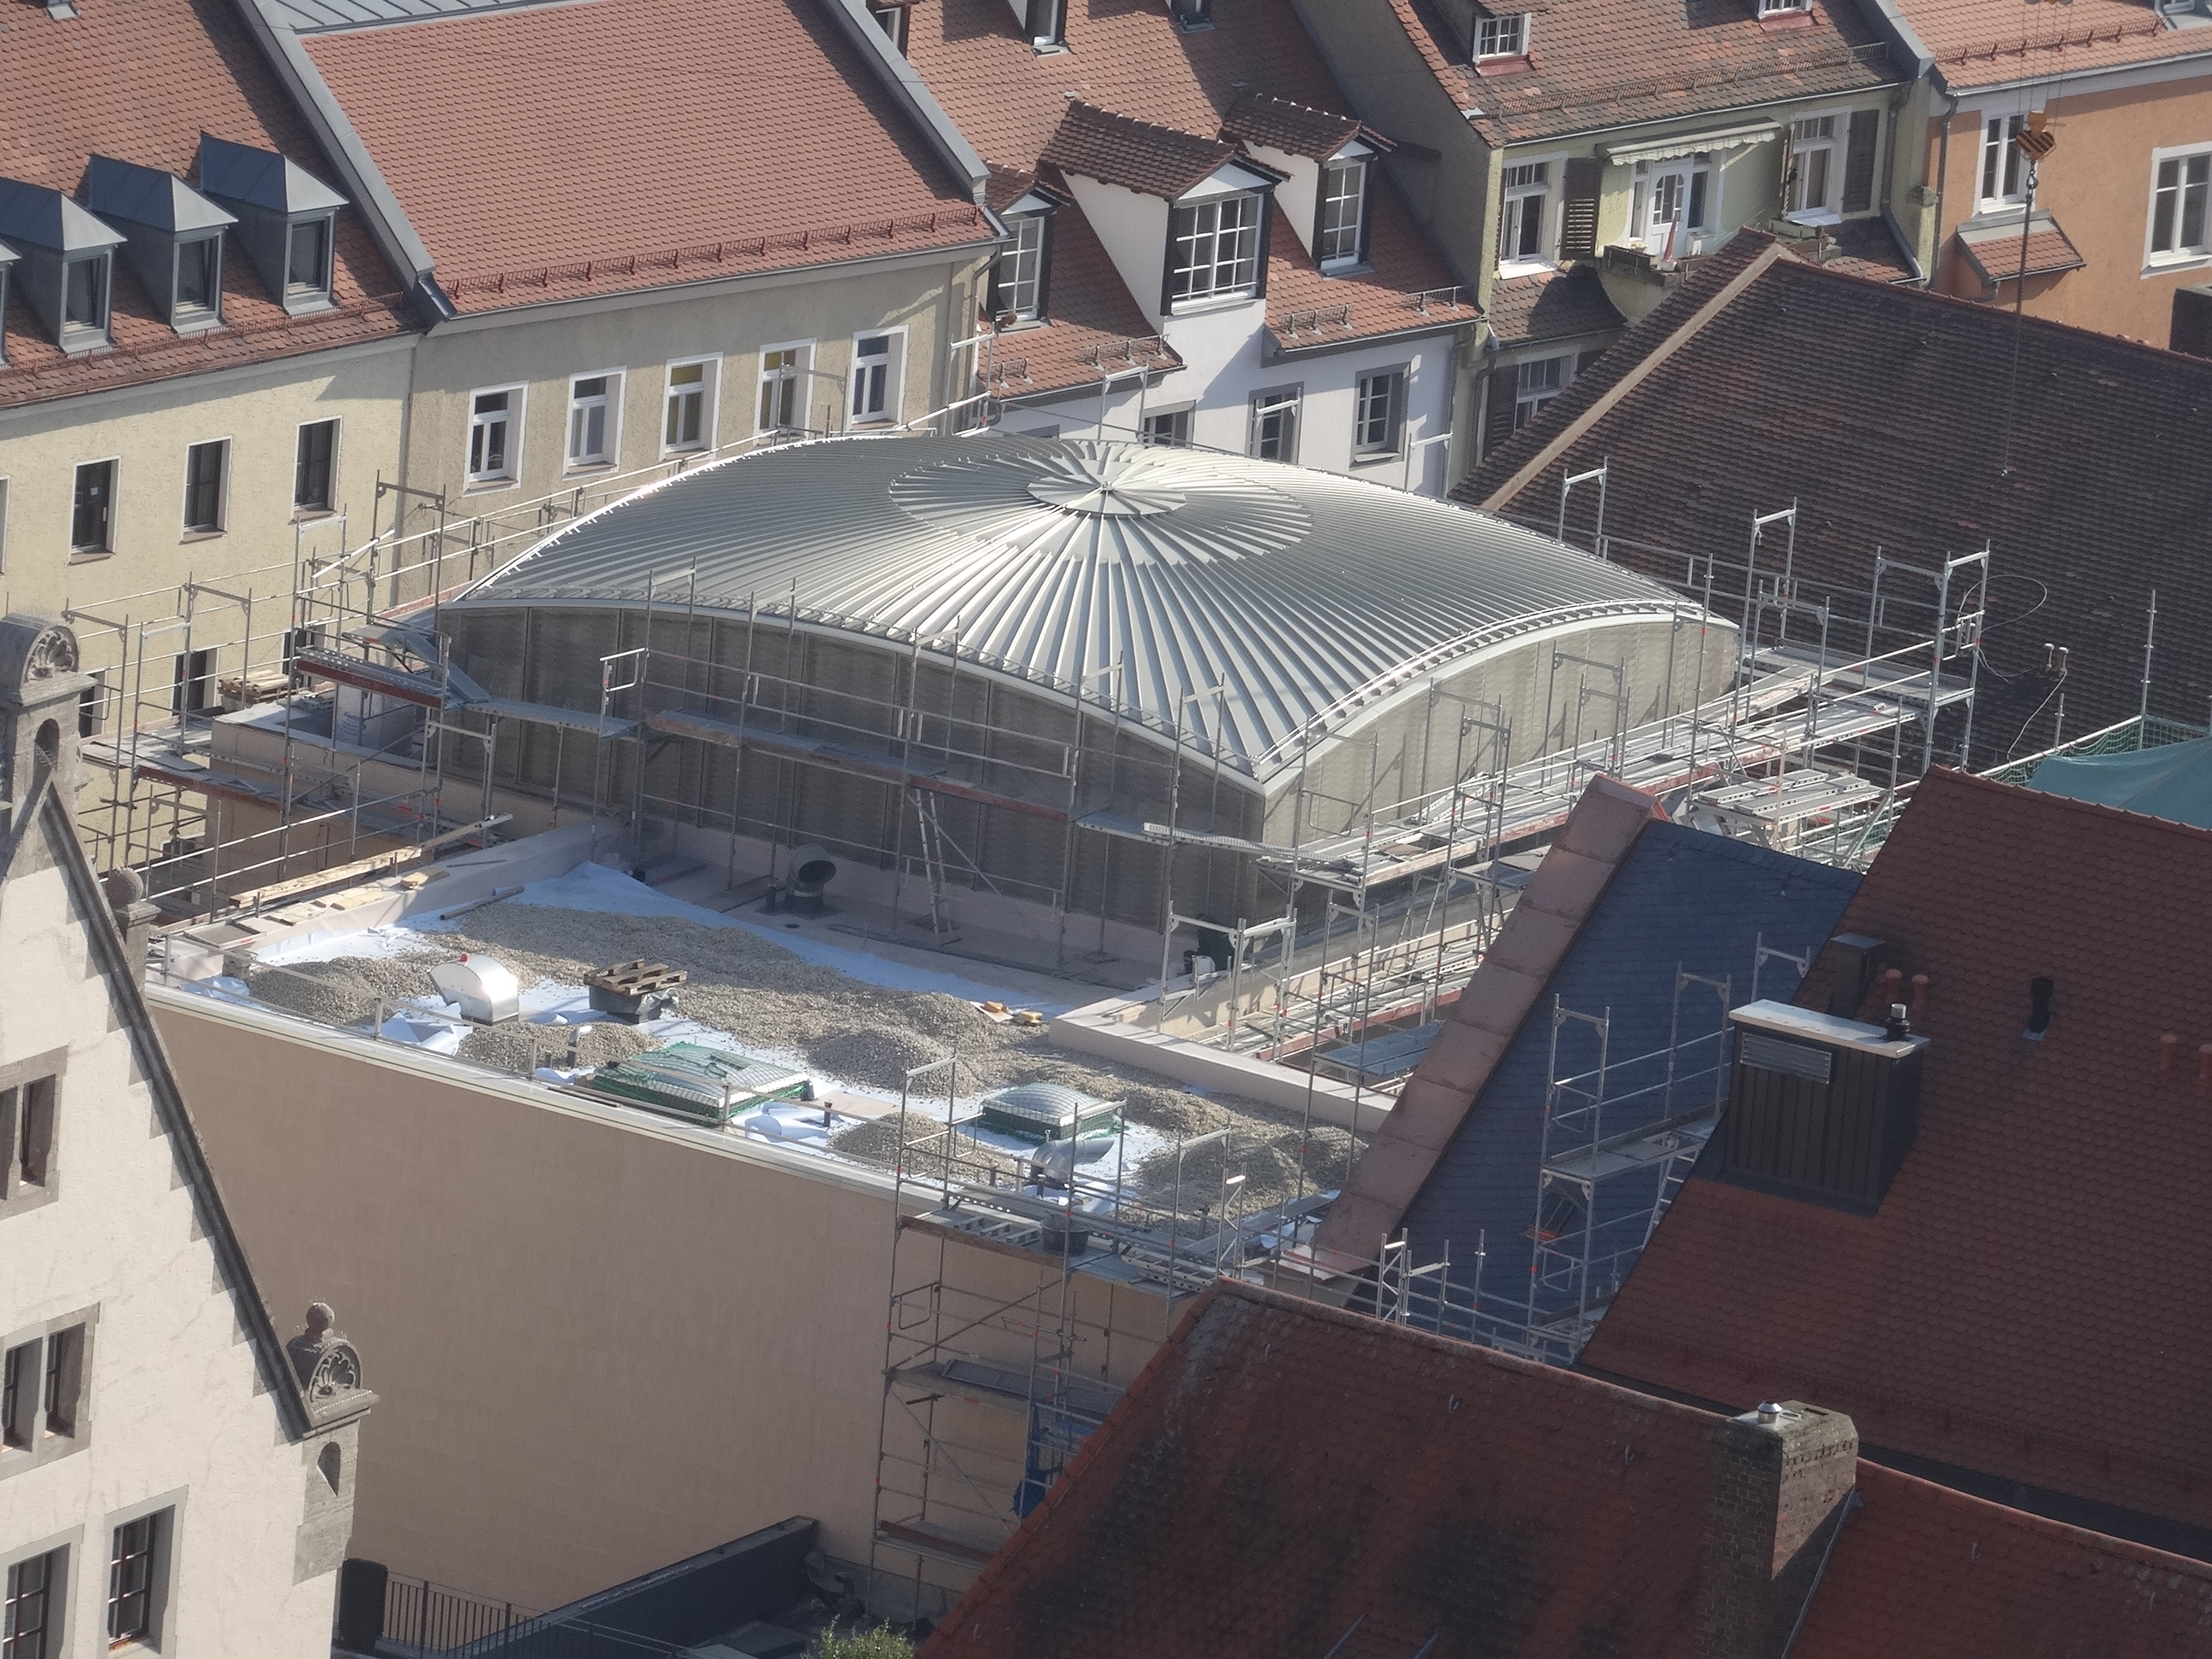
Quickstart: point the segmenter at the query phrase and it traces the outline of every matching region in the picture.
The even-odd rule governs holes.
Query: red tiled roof
[[[1687,1182],[1583,1354],[1591,1368],[1727,1405],[1796,1394],[1851,1413],[1869,1445],[2197,1528],[2212,1530],[2212,1354],[2202,1218],[2212,1209],[2212,1121],[2191,1051],[2211,1037],[2212,963],[2203,940],[2212,903],[2212,833],[1941,770],[1924,780],[1838,927],[1889,942],[1905,971],[1930,976],[1917,1137],[1875,1215],[1857,1215],[1702,1178]],[[2053,978],[2055,1018],[2042,1042],[2023,1041],[2031,977]],[[1817,965],[1797,1000],[1825,1007],[1828,988]],[[2184,1060],[2161,1076],[2160,1038],[2177,1032]]]
[[[1627,322],[1606,294],[1595,265],[1581,262],[1568,270],[1497,280],[1492,285],[1488,314],[1492,329],[1501,346],[1516,346],[1556,339],[1567,339],[1626,328]]]
[[[53,20],[34,7],[17,6],[0,32],[0,175],[74,194],[94,153],[191,178],[202,132],[284,155],[319,177],[332,177],[314,140],[274,79],[233,8],[185,0],[82,0],[75,21]],[[111,307],[115,349],[71,359],[62,354],[12,281],[0,378],[0,406],[25,404],[398,336],[410,326],[397,279],[378,256],[354,211],[340,212],[334,264],[337,309],[294,319],[269,297],[234,235],[226,247],[222,330],[182,338],[158,315],[119,249]]]
[[[2027,276],[2045,275],[2082,268],[2087,263],[2055,219],[2029,227],[2024,237],[2015,228],[1976,235],[1962,233],[1957,237],[1963,257],[1984,283],[1994,284]]]
[[[1081,102],[1071,103],[1057,129],[1041,153],[1040,161],[1058,168],[1143,193],[1173,199],[1185,194],[1238,156],[1236,146],[1119,114]]]
[[[1369,192],[1368,270],[1340,276],[1323,276],[1278,207],[1269,242],[1269,275],[1266,301],[1268,327],[1278,348],[1286,352],[1357,337],[1372,337],[1472,322],[1480,315],[1470,293],[1459,289],[1448,266],[1420,232],[1387,178],[1376,177]]]
[[[1898,8],[1936,61],[1938,75],[1953,89],[2070,75],[2125,65],[2212,52],[2212,42],[2197,29],[2168,28],[2154,9],[2135,0],[2071,0],[2045,15],[2040,8],[2016,6],[2002,0],[1898,0]]]
[[[2064,731],[2076,734],[2134,716],[2140,703],[2147,602],[2154,589],[2160,608],[2150,710],[2201,720],[2212,690],[2212,514],[2206,513],[2200,434],[2212,410],[2212,362],[1906,286],[1872,283],[1780,254],[1711,316],[1703,310],[1774,245],[1750,233],[1731,240],[1454,490],[1455,499],[1553,525],[1562,474],[1609,464],[1607,521],[1613,556],[1656,576],[1680,578],[1680,557],[1647,550],[1721,548],[1740,561],[1751,516],[1799,501],[1795,572],[1802,583],[1864,592],[1877,550],[1918,565],[1992,546],[1988,630],[1970,763],[1981,768],[2047,745],[2053,712],[2039,647],[2045,639],[2070,647]],[[1820,442],[1812,446],[1783,410],[1819,410]]]
[[[1423,1333],[1224,1279],[1202,1298],[1064,1475],[927,1641],[920,1659],[1093,1659],[1099,1655],[1195,1659],[1249,1655],[1371,1659],[1684,1659],[1699,1650],[1696,1631],[1717,1463],[1713,1415]],[[1794,1659],[2139,1659],[2203,1651],[2212,1588],[2202,1565],[1969,1499],[1861,1460],[1856,1472],[1863,1504],[1842,1525],[1791,1651]]]
[[[1901,283],[1914,280],[1913,270],[1895,234],[1882,216],[1877,216],[1849,220],[1820,231],[1816,236],[1789,245],[1796,258],[1840,273],[1881,282]]]
[[[746,270],[802,267],[878,254],[970,246],[992,235],[978,209],[851,46],[817,9],[769,0],[598,0],[589,5],[536,7],[307,36],[303,43],[434,260],[441,285],[463,312],[678,283]]]
[[[1121,169],[1155,193],[1182,179],[1185,190],[1237,153],[1218,136],[1244,137],[1239,122],[1266,123],[1249,139],[1304,153],[1330,131],[1361,131],[1354,118],[1328,113],[1346,102],[1288,0],[1240,0],[1213,30],[1183,33],[1164,5],[1069,7],[1065,53],[1035,53],[1003,0],[919,0],[911,15],[908,56],[952,119],[994,168],[1027,173],[1048,161],[1078,170]],[[1456,313],[1433,303],[1425,319],[1410,296],[1452,285],[1455,277],[1383,178],[1370,191],[1370,270],[1356,275],[1322,276],[1287,223],[1279,219],[1271,235],[1267,319],[1279,345],[1289,350],[1477,317],[1470,300]],[[1056,219],[1050,306],[1055,327],[1068,323],[1111,339],[1128,332],[1127,313],[1135,304],[1086,225],[1082,258],[1099,261],[1080,295],[1062,276],[1080,211],[1071,207]],[[1096,313],[1075,308],[1090,300],[1105,307]]]
[[[1262,146],[1318,161],[1326,160],[1364,132],[1370,141],[1386,147],[1388,141],[1364,128],[1358,118],[1316,109],[1291,100],[1249,90],[1235,100],[1223,123],[1223,132],[1246,143]]]
[[[1448,25],[1431,0],[1389,0],[1393,10],[1434,76],[1460,108],[1480,110],[1472,123],[1493,146],[1581,131],[1676,119],[1795,99],[1896,84],[1904,79],[1850,0],[1811,0],[1810,21],[1760,22],[1751,0],[1554,0],[1533,13],[1527,71],[1479,76],[1469,60],[1470,43]]]
[[[1067,388],[1098,385],[1103,372],[1124,373],[1152,362],[1164,369],[1181,367],[1181,360],[1152,333],[1152,324],[1131,296],[1093,229],[1079,210],[1069,204],[1055,213],[1044,322],[1006,329],[997,337],[989,356],[989,391],[1014,401]],[[1119,382],[1125,390],[1135,384],[1133,378]]]

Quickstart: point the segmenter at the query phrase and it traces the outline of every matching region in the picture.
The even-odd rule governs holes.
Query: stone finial
[[[336,1328],[334,1311],[327,1304],[312,1303],[306,1314],[304,1332],[288,1341],[287,1352],[311,1410],[362,1388],[360,1354],[345,1335]]]

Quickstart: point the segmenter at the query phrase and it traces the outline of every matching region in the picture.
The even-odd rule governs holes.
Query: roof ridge
[[[1161,133],[1232,149],[1217,136],[1209,136],[1178,127],[1174,127],[1141,117],[1130,115],[1083,99],[1070,99],[1066,113],[1072,114],[1079,111],[1099,115]]]
[[[2212,1588],[2212,1563],[2108,1533],[2060,1521],[2024,1509],[2014,1507],[1862,1455],[1858,1461],[1862,1484],[1869,1469],[1878,1471],[1881,1480],[1893,1480],[1917,1489],[1942,1507],[1974,1511],[1996,1522],[2112,1555],[2135,1557],[2169,1572],[2197,1578]]]

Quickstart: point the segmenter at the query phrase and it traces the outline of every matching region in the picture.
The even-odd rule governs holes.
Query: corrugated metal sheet
[[[1334,475],[1199,451],[981,434],[828,441],[782,447],[686,472],[573,523],[480,584],[450,609],[560,603],[643,605],[651,580],[695,569],[701,608],[783,617],[795,599],[800,621],[945,653],[1123,712],[1158,733],[1181,726],[1192,746],[1261,778],[1292,761],[1301,732],[1317,721],[1325,729],[1420,679],[1431,665],[1559,620],[1666,613],[1686,603],[1654,582],[1486,515]]]

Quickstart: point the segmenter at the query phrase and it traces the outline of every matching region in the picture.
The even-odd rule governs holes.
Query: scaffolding
[[[1735,976],[1692,974],[1678,963],[1673,978],[1666,1046],[1626,1059],[1612,1054],[1613,1011],[1579,1012],[1553,996],[1534,1217],[1527,1232],[1532,1245],[1523,1325],[1504,1345],[1554,1364],[1572,1364],[1707,1144],[1729,1097]],[[1761,976],[1771,963],[1788,963],[1802,980],[1812,955],[1770,946],[1762,933],[1755,942],[1748,1000],[1758,1000]],[[1562,1050],[1581,1046],[1595,1061],[1569,1071]]]

